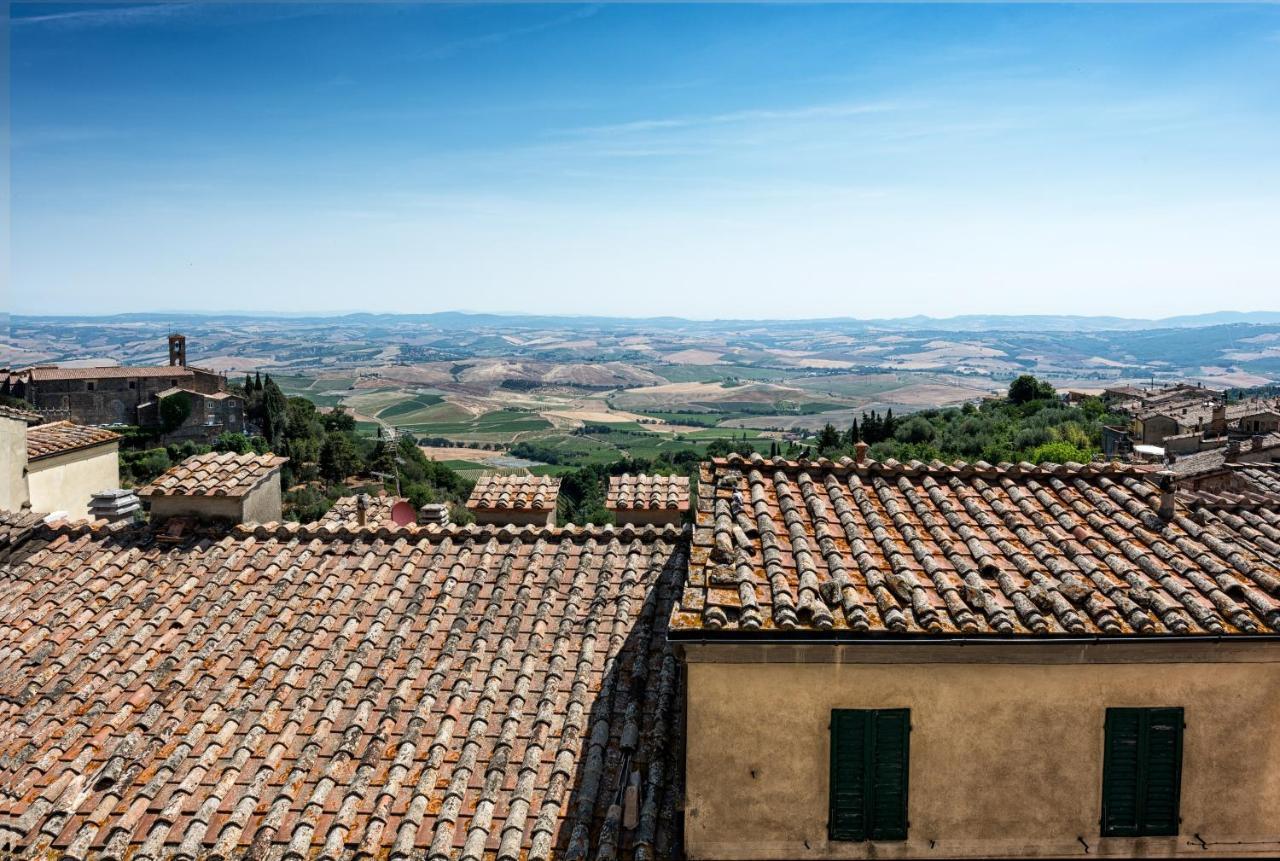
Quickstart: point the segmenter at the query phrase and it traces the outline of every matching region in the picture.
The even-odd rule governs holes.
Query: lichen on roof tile
[[[1188,493],[1169,521],[1157,514],[1160,491],[1149,481],[1151,471],[1127,466],[997,464],[796,463],[755,456],[704,464],[687,589],[674,619],[705,630],[814,630],[887,633],[905,636],[970,635],[1024,636],[1186,634],[1259,634],[1280,631],[1280,512],[1266,507],[1225,516],[1199,507]]]
[[[194,534],[178,546],[157,544],[144,532],[42,527],[0,572],[0,785],[0,842],[27,858],[326,857],[473,859],[648,859],[678,857],[679,671],[664,632],[684,565],[685,545],[679,531],[489,527],[334,530],[318,525],[259,524],[223,534]],[[639,790],[637,821],[621,822],[622,800],[632,785]]]

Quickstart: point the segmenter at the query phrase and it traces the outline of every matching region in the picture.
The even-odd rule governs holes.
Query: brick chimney
[[[1221,401],[1217,401],[1213,407],[1210,425],[1210,433],[1215,436],[1220,436],[1226,433],[1227,428],[1226,405]]]
[[[1251,439],[1251,448],[1254,452],[1265,450],[1267,436],[1263,434],[1254,434]]]
[[[866,458],[869,445],[864,441],[859,440],[855,446],[855,462],[858,464],[862,464],[866,462]]]
[[[1225,459],[1228,463],[1237,461],[1241,450],[1241,442],[1237,439],[1232,439],[1226,444]]]
[[[1177,474],[1171,471],[1166,470],[1156,473],[1156,484],[1160,492],[1157,503],[1157,514],[1162,520],[1169,521],[1175,516],[1176,508]]]
[[[178,366],[185,367],[187,364],[186,351],[186,342],[185,335],[179,334],[172,334],[168,336],[169,359],[170,366]]]

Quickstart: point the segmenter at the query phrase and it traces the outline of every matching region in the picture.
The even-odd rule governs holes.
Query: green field
[[[398,425],[420,436],[439,436],[486,442],[508,442],[513,435],[551,429],[552,424],[535,413],[516,410],[499,410],[472,417],[468,414],[466,419],[452,420],[435,420],[411,423],[397,422]],[[445,408],[452,410],[461,409],[445,402],[426,409],[425,414]]]
[[[395,424],[412,424],[431,420],[429,410],[434,407],[444,402],[444,397],[431,393],[423,393],[401,400],[379,410],[376,415],[380,418]]]
[[[732,379],[764,381],[777,381],[785,379],[796,372],[783,369],[754,367],[737,365],[681,365],[658,365],[651,368],[654,372],[673,383],[694,382],[716,382]]]

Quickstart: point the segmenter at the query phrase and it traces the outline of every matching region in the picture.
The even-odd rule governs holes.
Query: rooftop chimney
[[[132,491],[123,489],[115,489],[93,493],[88,512],[94,520],[105,520],[112,523],[133,520],[141,516],[141,501]]]
[[[1251,447],[1253,451],[1262,451],[1266,446],[1266,435],[1262,434],[1254,434],[1251,439]]]
[[[1225,403],[1219,401],[1214,404],[1211,417],[1210,428],[1210,433],[1216,436],[1220,436],[1226,432],[1227,424]]]
[[[1226,446],[1225,459],[1228,463],[1237,461],[1241,450],[1241,442],[1237,439],[1230,439]]]
[[[417,521],[421,525],[434,525],[444,527],[450,525],[450,518],[447,506],[445,504],[433,503],[424,505],[419,509]]]
[[[862,464],[866,462],[866,457],[869,446],[866,442],[859,440],[855,446],[855,462],[858,464]]]
[[[184,367],[187,365],[186,352],[186,340],[184,335],[180,334],[172,334],[168,336],[169,362],[170,366],[180,366]]]
[[[1169,521],[1175,516],[1176,508],[1177,474],[1171,471],[1165,470],[1156,474],[1157,486],[1160,491],[1157,506],[1157,514],[1162,520]]]

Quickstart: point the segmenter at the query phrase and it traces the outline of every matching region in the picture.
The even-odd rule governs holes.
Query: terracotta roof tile
[[[29,410],[17,408],[5,405],[0,405],[0,418],[3,418],[31,423],[40,421],[42,417],[39,413]]]
[[[553,511],[556,507],[561,479],[548,476],[519,476],[485,475],[478,480],[467,503],[468,509]]]
[[[239,454],[227,452],[195,455],[172,467],[137,493],[141,496],[242,496],[252,490],[289,460],[273,454]]]
[[[76,424],[70,421],[58,421],[29,427],[26,432],[28,460],[33,461],[44,458],[115,442],[120,439],[120,435],[106,429]]]
[[[612,510],[643,509],[673,509],[687,511],[690,503],[690,483],[687,476],[635,475],[610,476],[605,507]]]
[[[31,532],[42,521],[42,516],[29,511],[11,512],[0,508],[0,562],[4,561],[10,550],[24,542]]]
[[[128,378],[180,377],[193,375],[191,369],[183,366],[112,366],[108,367],[75,367],[69,368],[47,367],[37,367],[30,370],[31,380],[42,381],[89,379]]]
[[[359,525],[359,495],[339,497],[328,510],[318,523],[334,526],[348,525],[355,526]],[[365,525],[374,526],[383,524],[392,525],[391,512],[396,503],[406,500],[402,498],[382,492],[377,494],[366,494]]]
[[[1246,634],[1280,632],[1280,513],[1273,509],[1232,516],[1182,508],[1167,522],[1156,513],[1159,492],[1148,480],[1149,470],[1112,464],[1073,465],[900,463],[795,463],[754,456],[704,465],[687,586],[672,623],[673,630],[814,630],[924,635],[1014,635]]]
[[[185,857],[520,859],[526,861],[678,858],[680,715],[679,666],[664,637],[672,601],[686,562],[681,531],[479,527],[363,529],[273,524],[193,536],[178,546],[155,544],[146,531],[39,527],[13,563],[0,566],[0,844],[27,857],[97,859]]]

